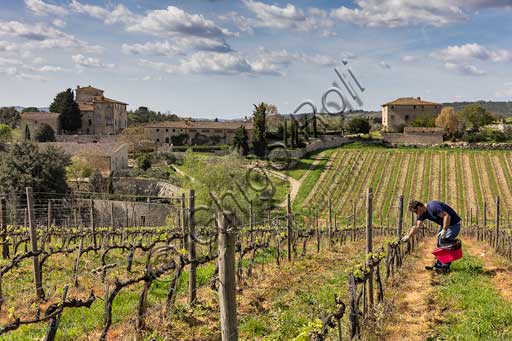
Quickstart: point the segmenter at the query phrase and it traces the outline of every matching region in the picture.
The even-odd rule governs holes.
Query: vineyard
[[[394,198],[402,192],[407,200],[413,198],[421,201],[438,200],[446,202],[456,209],[467,222],[482,223],[485,215],[488,223],[492,223],[495,212],[494,200],[499,196],[504,208],[512,207],[512,151],[467,151],[461,150],[451,151],[428,149],[400,149],[366,148],[359,149],[341,148],[333,152],[319,180],[302,203],[298,203],[298,207],[307,208],[313,206],[319,207],[322,215],[326,216],[328,209],[328,198],[332,199],[332,208],[342,224],[351,225],[349,217],[355,216],[358,224],[364,221],[363,203],[360,199],[368,187],[374,188],[375,197],[375,207],[373,219],[379,224],[389,226],[396,224],[395,203]],[[509,223],[509,211],[504,209],[502,213],[504,218]]]
[[[285,340],[384,339],[409,338],[386,329],[391,314],[399,305],[396,294],[408,277],[409,266],[418,262],[418,253],[429,249],[423,240],[436,234],[436,227],[429,224],[406,243],[400,241],[410,221],[406,208],[407,199],[413,197],[423,200],[439,197],[466,211],[462,239],[486,244],[509,265],[512,258],[512,238],[508,210],[510,206],[508,153],[454,152],[427,150],[336,149],[330,153],[324,169],[307,199],[309,209],[293,210],[289,194],[284,210],[255,211],[251,200],[246,211],[227,212],[214,200],[212,206],[197,205],[194,189],[175,197],[110,197],[106,194],[80,193],[61,195],[34,192],[28,187],[24,193],[12,193],[0,199],[0,338],[7,340],[121,340],[132,339],[149,340],[186,339],[207,340],[268,339]],[[489,284],[494,306],[501,308],[488,329],[470,326],[471,332],[483,338],[509,337],[510,306],[497,298]],[[439,338],[449,339],[454,335],[440,330]],[[156,219],[158,212],[165,212],[166,220]],[[480,275],[478,268],[473,266],[470,274]],[[470,184],[475,191],[464,190]]]

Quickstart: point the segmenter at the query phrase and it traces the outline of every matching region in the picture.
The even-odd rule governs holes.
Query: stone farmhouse
[[[396,132],[401,131],[403,127],[408,126],[416,117],[424,115],[431,115],[438,116],[442,108],[442,104],[432,102],[424,101],[419,97],[415,98],[409,97],[405,98],[400,98],[388,103],[382,104],[382,120],[383,130],[386,132]]]
[[[252,138],[253,128],[252,122],[223,122],[201,121],[168,121],[166,122],[152,123],[145,126],[144,131],[145,139],[159,145],[165,144],[177,146],[186,145],[209,145],[232,144],[235,133],[235,130],[243,125],[248,132],[249,142]]]
[[[45,125],[47,125],[51,127],[56,135],[61,134],[60,113],[44,112],[25,112],[21,114],[21,131],[25,132],[27,125],[32,138],[33,138],[34,134]]]
[[[87,135],[113,135],[121,133],[123,129],[127,128],[128,122],[127,109],[127,104],[119,101],[108,98],[104,96],[104,91],[90,86],[84,87],[77,86],[75,93],[75,100],[79,105],[82,116],[82,124],[81,133]]]
[[[67,155],[71,157],[76,156],[88,162],[93,169],[97,169],[104,175],[108,175],[112,172],[116,172],[128,168],[128,144],[104,143],[88,143],[66,142],[49,142],[47,143],[39,143],[39,148],[46,149],[50,147],[55,147],[61,149]]]

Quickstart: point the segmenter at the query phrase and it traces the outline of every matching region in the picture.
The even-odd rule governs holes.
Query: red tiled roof
[[[432,102],[424,101],[420,99],[422,98],[407,97],[403,97],[405,98],[399,98],[391,102],[386,103],[381,105],[383,106],[396,105],[407,105],[407,106],[411,105],[415,105],[436,106],[441,106],[441,104]]]
[[[248,130],[252,130],[253,126],[252,121],[243,122],[239,121],[218,122],[210,121],[164,121],[166,122],[151,123],[145,126],[145,128],[167,128],[190,129],[222,129],[233,130],[238,128],[242,125]]]

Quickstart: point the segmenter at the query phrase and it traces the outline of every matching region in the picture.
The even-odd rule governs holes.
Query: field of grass
[[[329,165],[321,176],[317,173],[324,167],[324,161],[304,182],[300,198],[296,202],[295,208],[315,206],[322,208],[324,216],[327,211],[327,200],[330,196],[337,215],[344,217],[351,214],[353,201],[356,202],[358,216],[363,220],[364,197],[368,187],[373,188],[374,208],[374,221],[379,222],[382,213],[384,222],[389,213],[391,223],[395,222],[397,198],[399,194],[404,194],[406,202],[413,198],[421,201],[436,200],[445,201],[457,210],[461,216],[465,216],[470,209],[475,217],[477,211],[481,214],[486,200],[488,222],[493,223],[495,212],[495,199],[498,194],[502,205],[501,212],[506,217],[512,205],[511,187],[512,183],[512,151],[480,151],[406,148],[390,149],[379,147],[363,147],[359,145],[350,145],[331,151],[331,161],[325,163]]]

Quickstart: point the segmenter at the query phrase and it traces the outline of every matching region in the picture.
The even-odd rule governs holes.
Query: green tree
[[[26,141],[30,141],[31,139],[31,135],[29,125],[27,125],[29,124],[25,125],[24,136],[24,140]]]
[[[77,191],[79,191],[81,182],[84,178],[89,178],[92,174],[92,168],[89,163],[89,162],[83,159],[76,156],[73,156],[70,160],[69,164],[66,168],[66,175],[69,182],[75,181]]]
[[[103,192],[104,186],[104,179],[99,170],[97,168],[92,174],[89,179],[89,191],[95,193],[99,193]]]
[[[12,129],[9,125],[5,124],[0,124],[0,143],[4,143],[10,141],[12,137]]]
[[[20,118],[20,113],[13,107],[4,107],[0,108],[0,124],[4,124],[8,125],[12,128],[19,126]]]
[[[423,114],[418,116],[409,124],[413,127],[435,127],[435,123],[436,117],[433,115],[425,114]]]
[[[39,109],[36,107],[26,107],[28,108],[24,108],[22,111],[22,113],[29,112],[39,112]]]
[[[11,145],[8,152],[0,160],[0,193],[23,193],[26,187],[32,187],[35,193],[64,193],[68,191],[68,187],[66,181],[66,168],[71,160],[59,149],[52,147],[42,151],[36,145],[29,142],[23,142]]]
[[[248,134],[244,126],[243,125],[241,126],[235,130],[233,141],[233,146],[241,156],[246,156],[249,152]]]
[[[143,154],[136,159],[137,165],[138,167],[144,171],[146,171],[151,168],[152,164],[150,155],[146,154]]]
[[[351,133],[356,134],[367,134],[370,132],[371,126],[368,120],[364,118],[360,117],[356,117],[351,120],[348,124],[347,130]]]
[[[42,124],[35,133],[34,136],[35,141],[40,142],[53,142],[56,140],[55,137],[55,132],[52,127],[47,124]]]
[[[128,122],[131,126],[131,124],[137,124],[154,122],[171,121],[177,121],[181,118],[174,114],[168,114],[157,112],[150,110],[146,107],[141,106],[134,111],[128,111]]]
[[[54,100],[50,106],[50,111],[52,112],[61,113],[61,117],[60,117],[62,129],[68,132],[73,132],[79,130],[81,127],[81,114],[78,103],[74,100],[74,95],[71,89],[66,89],[68,90],[58,93]]]
[[[474,104],[466,107],[463,110],[460,114],[465,123],[469,123],[473,129],[473,130],[477,130],[481,127],[491,123],[495,120],[490,113],[486,111],[483,107],[478,104]]]
[[[460,123],[456,113],[453,107],[444,107],[441,111],[440,115],[435,119],[435,123],[437,127],[442,128],[450,134],[454,134],[458,131],[460,127]]]
[[[260,157],[264,157],[266,152],[267,147],[266,134],[266,114],[267,106],[265,103],[261,103],[258,105],[254,105],[253,118],[253,133],[252,142],[253,148],[255,155]]]
[[[287,136],[288,132],[287,125],[287,121],[288,120],[284,119],[283,126],[283,143],[286,147],[288,144],[288,140]]]

